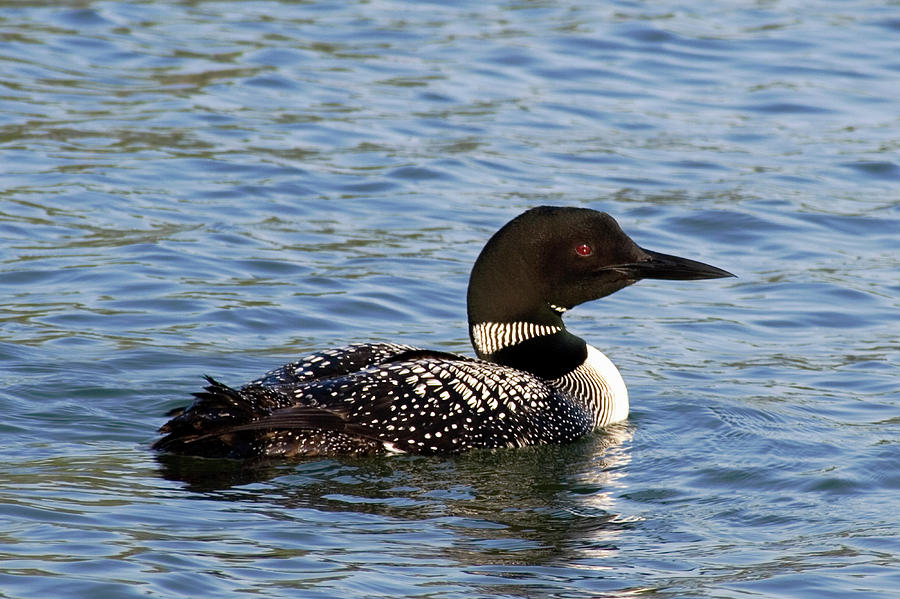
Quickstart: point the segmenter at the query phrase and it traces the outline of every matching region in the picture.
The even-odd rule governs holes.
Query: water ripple
[[[813,9],[794,3],[688,5],[638,2],[424,3],[378,0],[370,2],[82,3],[73,8],[31,1],[6,7],[0,35],[0,145],[4,158],[0,227],[2,457],[0,583],[6,596],[353,596],[460,597],[683,596],[892,597],[897,587],[897,494],[898,236],[898,21],[888,5],[857,1]],[[496,227],[526,207],[546,203],[587,206],[611,212],[641,246],[713,262],[740,276],[715,282],[646,281],[567,316],[572,329],[608,353],[626,376],[634,408],[629,424],[570,446],[435,459],[333,460],[254,465],[153,457],[147,450],[166,410],[183,404],[208,372],[236,385],[306,351],[351,341],[397,340],[466,353],[465,288],[469,265]]]

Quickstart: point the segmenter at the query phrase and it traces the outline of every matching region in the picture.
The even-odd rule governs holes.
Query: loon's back
[[[509,222],[488,241],[473,267],[467,298],[470,336],[479,359],[391,344],[363,344],[315,353],[271,372],[237,390],[212,380],[190,407],[174,412],[174,417],[159,430],[166,435],[153,445],[161,451],[213,457],[310,456],[391,452],[422,453],[453,453],[473,449],[570,442],[601,426],[627,417],[628,399],[620,374],[604,355],[567,331],[561,316],[577,304],[608,295],[643,278],[696,279],[732,276],[725,271],[702,263],[645,250],[635,244],[609,215],[588,209],[541,207],[527,211]]]
[[[160,450],[214,457],[243,458],[261,456],[317,456],[397,452],[421,454],[455,453],[476,448],[494,448],[570,442],[592,430],[594,418],[566,393],[529,373],[498,364],[396,344],[361,344],[315,353],[270,372],[236,391],[211,379],[205,391],[197,394],[195,404],[175,417],[160,430],[168,435],[154,445]]]

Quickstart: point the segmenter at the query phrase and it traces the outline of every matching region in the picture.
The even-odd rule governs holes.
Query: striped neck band
[[[496,323],[492,322],[486,322],[472,325],[472,337],[476,350],[483,355],[491,355],[502,349],[522,342],[537,337],[555,334],[563,330],[561,326],[537,324],[526,322]]]

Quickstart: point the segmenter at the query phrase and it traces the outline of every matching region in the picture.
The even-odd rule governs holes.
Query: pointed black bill
[[[714,266],[697,261],[652,251],[641,248],[643,252],[647,255],[647,259],[639,262],[604,267],[602,270],[613,270],[625,275],[629,278],[640,279],[693,280],[732,277],[736,275]]]

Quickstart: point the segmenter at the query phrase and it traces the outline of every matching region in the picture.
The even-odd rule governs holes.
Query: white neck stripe
[[[551,325],[543,325],[525,322],[500,323],[486,322],[473,325],[471,330],[474,346],[481,355],[491,355],[502,349],[536,337],[550,335],[561,331],[562,327]]]

